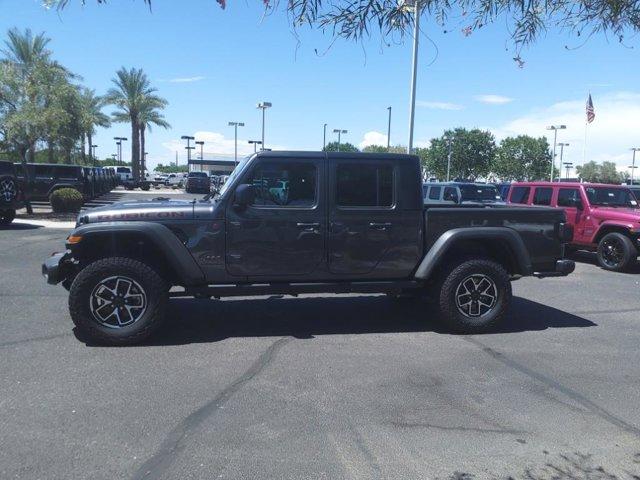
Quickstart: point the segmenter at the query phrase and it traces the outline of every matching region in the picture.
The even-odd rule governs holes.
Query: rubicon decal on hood
[[[157,212],[131,212],[123,213],[101,214],[95,217],[97,221],[106,221],[129,220],[138,220],[142,219],[147,220],[177,218],[184,218],[187,216],[187,212],[181,211],[161,211]]]

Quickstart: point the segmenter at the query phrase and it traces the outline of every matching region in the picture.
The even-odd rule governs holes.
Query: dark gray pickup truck
[[[198,201],[171,201],[163,197],[143,202],[124,202],[83,212],[67,240],[65,252],[54,254],[43,264],[42,271],[50,284],[62,283],[70,291],[69,304],[72,319],[81,332],[96,340],[113,344],[137,343],[149,335],[163,322],[168,297],[189,296],[201,298],[254,295],[357,292],[407,296],[431,295],[437,300],[442,318],[457,332],[480,332],[495,327],[504,317],[511,299],[510,280],[527,275],[550,276],[567,275],[574,270],[573,262],[563,259],[563,244],[572,238],[562,210],[546,208],[483,207],[423,208],[419,157],[406,155],[305,152],[260,152],[243,160],[217,195]]]

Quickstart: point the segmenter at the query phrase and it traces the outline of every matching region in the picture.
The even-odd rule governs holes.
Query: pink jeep
[[[571,247],[596,251],[599,264],[606,270],[624,271],[634,264],[640,252],[640,207],[635,197],[628,187],[616,185],[560,182],[521,182],[512,184],[507,199],[510,204],[542,205],[556,207],[564,209],[568,223],[574,226],[574,235]]]

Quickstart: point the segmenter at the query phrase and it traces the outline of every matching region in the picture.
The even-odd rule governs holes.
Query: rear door
[[[394,244],[394,236],[401,235],[401,212],[397,203],[397,168],[394,160],[375,160],[340,158],[329,158],[329,183],[332,187],[329,197],[328,266],[330,273],[345,275],[356,274],[361,275],[371,273]]]

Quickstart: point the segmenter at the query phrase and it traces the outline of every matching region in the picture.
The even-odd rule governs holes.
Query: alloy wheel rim
[[[611,239],[603,242],[602,251],[602,258],[605,264],[610,267],[617,267],[623,260],[624,254],[621,243],[616,239]]]
[[[455,293],[456,306],[459,312],[466,317],[475,319],[483,317],[489,314],[496,305],[498,296],[498,290],[496,284],[489,276],[482,274],[474,274],[466,277],[459,283]]]
[[[0,182],[0,197],[7,202],[11,202],[16,195],[16,190],[14,181],[10,179],[5,179]]]
[[[135,323],[146,313],[147,303],[146,293],[139,283],[129,277],[121,276],[111,276],[100,281],[94,288],[90,296],[90,310],[95,320],[100,324],[107,327],[116,329],[125,327]]]

